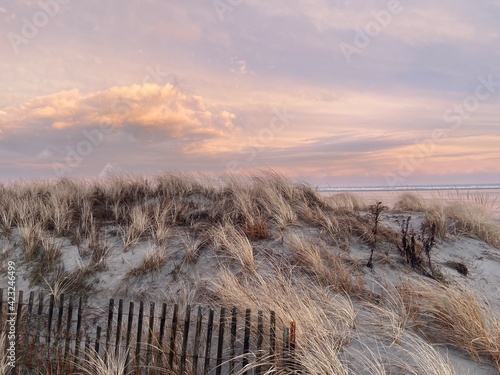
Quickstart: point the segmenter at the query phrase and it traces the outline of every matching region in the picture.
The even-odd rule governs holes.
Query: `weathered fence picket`
[[[83,367],[96,366],[95,355],[100,356],[104,362],[124,355],[127,366],[125,373],[162,375],[168,373],[217,375],[242,373],[260,375],[269,369],[270,358],[277,365],[291,363],[295,348],[295,324],[285,327],[282,338],[277,336],[277,319],[274,312],[252,311],[248,309],[239,312],[235,307],[229,310],[223,307],[218,311],[200,306],[194,307],[190,305],[180,310],[179,305],[162,304],[161,312],[157,311],[154,302],[148,303],[149,309],[145,309],[145,303],[140,300],[138,312],[133,301],[129,303],[128,312],[124,307],[124,301],[111,299],[105,313],[95,308],[86,307],[82,297],[58,295],[45,296],[41,293],[30,292],[28,301],[23,301],[23,291],[19,292],[13,307],[5,302],[4,289],[0,289],[0,323],[0,334],[5,332],[7,320],[15,313],[15,323],[18,361],[14,374],[30,374],[41,368],[50,369],[51,373],[70,374],[81,372]]]

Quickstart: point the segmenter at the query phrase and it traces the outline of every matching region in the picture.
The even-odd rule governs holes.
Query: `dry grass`
[[[480,205],[467,204],[461,203],[453,203],[445,207],[444,211],[448,220],[452,222],[454,234],[462,234],[475,236],[483,240],[494,247],[500,248],[500,226],[492,220],[491,210]]]
[[[366,202],[359,196],[351,193],[341,193],[326,197],[325,199],[327,205],[336,210],[359,211],[363,211],[367,210],[368,206]]]
[[[243,270],[253,273],[256,271],[256,266],[254,257],[252,244],[243,232],[230,223],[225,223],[214,228],[211,234],[215,248],[223,252],[225,256],[238,261]]]
[[[250,308],[255,311],[260,310],[267,312],[275,311],[280,325],[287,325],[292,321],[297,323],[297,335],[302,338],[298,343],[295,362],[295,366],[307,369],[309,373],[327,373],[334,374],[345,373],[346,368],[340,359],[341,350],[350,343],[351,334],[356,324],[356,312],[348,295],[334,293],[328,288],[304,278],[297,278],[282,270],[276,269],[271,277],[265,277],[259,274],[240,280],[229,270],[222,270],[213,283],[212,288],[216,296],[224,306],[235,306],[240,309]]]
[[[35,222],[26,222],[23,226],[19,228],[24,252],[24,260],[28,262],[34,260],[38,255],[42,247],[43,231],[41,225]]]
[[[426,228],[430,228],[434,225],[436,229],[436,234],[435,232],[437,238],[445,238],[448,232],[447,223],[447,218],[445,212],[444,207],[437,205],[433,205],[426,210],[423,223]]]
[[[31,283],[37,284],[43,281],[43,276],[48,275],[52,273],[60,267],[61,260],[62,256],[62,242],[50,237],[43,237],[41,241],[42,241],[42,248],[41,255],[34,264],[29,277]]]
[[[314,243],[299,235],[293,234],[290,239],[289,246],[294,263],[301,267],[315,277],[315,279],[331,288],[335,292],[343,292],[351,296],[362,296],[364,283],[363,278],[355,276],[353,271],[341,258],[338,254],[333,254],[326,244],[322,243]]]
[[[453,366],[449,358],[443,356],[431,345],[418,336],[409,332],[405,332],[404,339],[403,352],[404,356],[398,356],[395,361],[402,373],[412,375],[430,374],[437,375],[458,375]]]
[[[129,226],[125,229],[122,228],[122,237],[124,249],[126,249],[134,245],[149,231],[150,227],[150,220],[148,214],[147,208],[141,205],[135,205],[131,210],[128,220],[129,220]]]
[[[45,284],[44,288],[48,293],[50,295],[54,296],[54,300],[58,302],[62,295],[68,296],[78,294],[85,295],[88,291],[87,285],[85,281],[88,271],[89,270],[78,270],[72,273],[69,273],[60,268],[51,275],[47,277],[41,276]]]
[[[421,282],[400,287],[379,286],[380,294],[366,290],[361,261],[345,260],[351,243],[374,244],[373,223],[360,212],[369,209],[364,201],[351,194],[340,194],[323,199],[311,186],[294,182],[272,171],[253,175],[222,175],[210,181],[203,176],[170,173],[150,179],[115,176],[103,181],[84,184],[64,179],[54,183],[43,182],[0,187],[0,224],[8,242],[21,243],[23,260],[39,264],[32,271],[44,280],[39,283],[57,299],[63,294],[88,293],[89,279],[98,270],[102,270],[114,250],[107,242],[115,243],[111,233],[121,232],[124,249],[141,242],[152,245],[140,261],[128,270],[124,279],[137,278],[161,272],[170,258],[166,246],[168,241],[179,244],[185,258],[175,271],[189,264],[194,271],[202,249],[215,251],[220,263],[209,277],[209,288],[191,299],[212,305],[276,312],[280,326],[287,326],[292,321],[297,322],[298,338],[295,362],[284,367],[274,361],[273,370],[284,373],[294,370],[317,374],[357,374],[346,355],[359,332],[375,342],[357,360],[362,373],[454,374],[449,362],[431,345],[409,332],[415,329],[433,342],[452,345],[477,358],[487,358],[499,368],[500,337],[499,318],[469,291]],[[429,226],[435,225],[441,238],[451,229],[453,233],[477,236],[498,247],[500,232],[486,211],[460,205],[428,206],[417,196],[405,193],[395,208],[404,211],[426,211],[425,223]],[[50,236],[72,237],[87,265],[69,273],[62,268],[63,241],[53,240]],[[80,371],[94,374],[100,366],[106,374],[122,370],[123,360],[109,357],[115,363],[100,363],[96,360]],[[381,226],[378,233],[379,246],[396,246],[394,238],[400,239],[400,232]],[[398,362],[398,357],[388,353],[395,350],[406,362]],[[231,261],[226,268],[221,266],[227,258]],[[269,240],[280,238],[282,244]]]
[[[393,209],[396,211],[405,212],[423,212],[427,209],[427,204],[424,198],[414,193],[407,192],[400,195],[398,200],[394,205]]]
[[[132,268],[128,271],[125,277],[126,279],[131,278],[138,278],[151,273],[160,272],[168,260],[168,252],[165,247],[161,247],[151,246],[146,252],[142,260],[139,264]]]
[[[12,368],[10,365],[11,362],[9,358],[9,354],[7,351],[9,348],[7,337],[8,339],[8,337],[5,332],[1,332],[3,333],[0,333],[0,375],[6,375],[10,373]]]
[[[111,351],[106,355],[104,360],[92,347],[87,355],[87,359],[80,363],[76,363],[77,374],[100,375],[126,375],[135,373],[131,370],[127,371],[127,367],[130,367],[133,360],[129,359],[128,351],[118,350],[118,352]]]
[[[414,311],[413,318],[420,329],[431,341],[454,346],[468,353],[476,360],[487,357],[500,371],[500,316],[481,301],[473,291],[466,288],[462,289],[426,282],[411,283],[404,285],[401,291],[410,307]]]
[[[406,333],[407,329],[411,327],[411,311],[412,305],[408,295],[403,296],[400,290],[389,283],[388,285],[377,284],[381,290],[380,299],[378,303],[366,302],[367,310],[374,315],[370,317],[371,325],[374,329],[382,323],[382,332],[377,333],[380,337],[387,337],[390,341],[390,345],[401,344]]]
[[[183,250],[185,254],[185,261],[189,264],[195,264],[197,261],[203,244],[201,240],[193,238],[190,234],[185,233],[181,236],[181,240],[183,244]]]

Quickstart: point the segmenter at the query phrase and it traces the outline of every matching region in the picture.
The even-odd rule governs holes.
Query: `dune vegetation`
[[[272,372],[318,374],[493,374],[500,370],[500,316],[493,295],[480,290],[476,269],[464,259],[479,249],[461,250],[453,255],[455,245],[467,237],[491,256],[491,262],[499,262],[500,226],[485,209],[462,203],[439,205],[429,203],[414,194],[406,194],[391,208],[346,193],[326,196],[307,184],[293,181],[271,170],[254,174],[213,176],[169,173],[150,178],[117,175],[102,180],[88,181],[64,178],[54,182],[44,181],[14,182],[0,185],[0,244],[2,251],[0,267],[3,275],[9,261],[15,261],[18,269],[18,290],[43,290],[58,299],[61,295],[84,295],[86,304],[104,308],[108,298],[171,300],[177,303],[275,312],[277,321],[285,325],[295,321],[297,329],[297,346],[294,359],[286,363],[263,357]],[[96,355],[79,365],[78,373],[118,374],[123,372],[125,355],[103,359]],[[260,363],[254,361],[247,366],[249,370]]]

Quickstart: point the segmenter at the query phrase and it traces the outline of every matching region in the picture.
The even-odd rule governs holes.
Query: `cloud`
[[[63,91],[50,95],[38,97],[16,106],[7,107],[0,110],[0,129],[15,132],[19,130],[34,132],[44,129],[62,130],[72,128],[94,127],[101,125],[106,125],[114,128],[135,127],[151,129],[164,133],[173,138],[182,138],[186,139],[192,137],[213,138],[222,137],[233,128],[233,122],[235,115],[225,110],[214,112],[210,110],[202,97],[183,93],[177,88],[170,84],[159,86],[155,84],[145,84],[117,87],[83,94],[76,90]]]
[[[394,24],[388,27],[388,31],[391,36],[408,44],[417,46],[422,45],[446,43],[455,43],[460,44],[464,42],[471,42],[475,40],[476,32],[474,25],[458,16],[442,9],[434,8],[413,8],[403,10],[400,16],[394,16]]]
[[[434,2],[424,1],[417,3],[400,0],[397,13],[390,15],[390,19],[381,32],[389,35],[410,45],[422,45],[444,43],[460,43],[464,41],[473,41],[477,34],[477,20],[471,18],[471,13],[474,9],[463,15],[454,2],[446,9],[436,6]],[[312,3],[306,0],[297,0],[291,3],[284,0],[280,0],[270,3],[259,2],[255,0],[247,0],[253,6],[257,7],[269,17],[286,17],[300,20],[306,18],[318,33],[341,32],[356,32],[375,20],[375,15],[381,19],[386,19],[380,13],[386,13],[389,8],[389,2],[382,2],[366,1],[347,4],[341,0],[334,4],[330,1],[322,0]]]

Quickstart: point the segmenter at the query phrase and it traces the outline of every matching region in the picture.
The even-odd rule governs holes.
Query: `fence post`
[[[104,354],[104,364],[105,362],[106,364],[108,355],[110,340],[112,332],[113,317],[114,311],[114,299],[110,299],[108,309],[108,315],[106,333],[105,349]]]
[[[73,308],[73,297],[70,297],[68,308],[67,317],[66,331],[66,335],[64,353],[64,363],[66,364],[68,354],[70,346],[70,342],[71,334],[70,336],[72,320]]]
[[[162,308],[162,310],[160,320],[160,328],[158,341],[157,356],[156,365],[157,369],[163,368],[162,367],[164,362],[163,359],[163,355],[162,348],[165,329],[166,319],[166,313],[167,307],[166,303],[163,303]]]
[[[291,323],[290,321],[290,341],[289,348],[290,364],[293,366],[294,370],[296,366],[295,359],[296,338],[296,323],[292,321]]]
[[[78,363],[80,351],[81,337],[82,310],[82,298],[80,295],[79,300],[77,316],[76,338],[75,345],[74,364],[73,368],[73,372],[75,372]]]
[[[46,356],[47,362],[49,362],[50,358],[51,335],[52,324],[52,320],[54,305],[54,294],[50,295],[49,309],[48,313],[47,332],[46,344],[47,346],[47,351]]]
[[[169,354],[168,363],[171,370],[173,369],[173,365],[174,355],[176,350],[175,347],[175,343],[177,330],[178,318],[178,306],[179,305],[175,304],[173,313],[171,330],[170,337],[170,343]]]
[[[101,327],[99,326],[97,326],[96,332],[95,345],[94,347],[95,353],[98,357],[99,355],[100,347],[101,331]]]
[[[276,343],[276,323],[275,312],[271,310],[270,315],[270,351],[269,349],[270,362],[274,361],[275,359]]]
[[[136,350],[135,357],[136,369],[140,367],[140,352],[141,348],[142,330],[143,321],[144,303],[143,301],[140,301],[139,309],[138,322],[136,341]]]
[[[153,301],[152,303],[150,303],[149,321],[148,340],[147,344],[146,365],[146,374],[149,374],[150,368],[150,361],[152,349],[152,343],[154,324],[155,303]]]
[[[258,326],[257,331],[258,329],[257,344],[257,353],[256,360],[258,365],[257,366],[255,370],[255,375],[261,375],[262,369],[262,365],[261,367],[260,362],[262,358],[262,354],[263,332],[263,313],[260,309],[258,312]]]
[[[56,327],[56,332],[54,340],[55,350],[55,354],[53,364],[54,362],[54,368],[58,369],[58,361],[60,353],[60,335],[62,324],[62,319],[64,307],[64,301],[65,295],[61,294],[59,301],[57,320]]]
[[[34,360],[35,367],[38,363],[38,359],[40,342],[41,330],[41,323],[44,305],[43,304],[44,297],[42,292],[40,290],[38,298],[38,303],[37,320],[35,334]]]
[[[186,359],[189,330],[190,322],[191,306],[187,305],[185,313],[184,322],[183,338],[182,347],[180,366],[180,370],[179,373],[180,375],[184,375],[185,365]]]
[[[246,309],[245,320],[244,342],[244,343],[242,367],[244,369],[248,364],[248,356],[250,341],[251,316],[251,311],[250,309]],[[247,370],[244,370],[243,375],[247,375]]]
[[[198,308],[197,321],[196,327],[195,338],[193,354],[193,375],[197,375],[198,360],[200,347],[201,338],[202,322],[202,313],[200,305]]]
[[[117,321],[116,335],[115,346],[115,359],[117,356],[118,358],[121,339],[121,331],[123,315],[123,299],[120,299],[119,302],[118,312]]]
[[[127,355],[126,356],[126,373],[128,373],[129,364],[130,350],[130,344],[132,328],[134,309],[134,303],[130,302],[129,306],[128,319],[127,325],[126,340]]]
[[[18,296],[17,308],[15,318],[15,328],[16,336],[15,340],[16,344],[16,348],[19,347],[20,340],[18,332],[19,332],[19,327],[21,319],[22,314],[23,298],[23,291],[19,291]],[[17,361],[15,365],[14,372],[18,371],[18,366]]]
[[[205,349],[204,375],[208,374],[210,370],[210,361],[211,349],[212,339],[213,327],[214,311],[215,310],[211,309],[209,311],[209,315],[207,325],[207,337]]]
[[[284,367],[288,366],[289,362],[289,347],[290,342],[289,337],[290,339],[289,333],[289,329],[290,328],[287,327],[283,328],[283,349],[282,351],[283,355],[282,364]]]
[[[235,359],[234,361],[235,353],[236,340],[237,332],[237,310],[234,306],[232,310],[231,325],[230,347],[230,352],[229,373],[231,375],[235,374],[234,373]]]
[[[25,368],[25,370],[28,366],[28,358],[27,351],[29,344],[31,333],[30,335],[31,327],[31,321],[34,299],[34,293],[32,290],[30,293],[28,305],[27,318],[24,333],[24,340],[25,340],[24,344],[23,355],[24,359],[23,364]]]
[[[4,328],[3,319],[3,290],[5,289],[1,288],[0,289],[0,333],[2,329],[3,326]]]
[[[221,375],[222,365],[222,354],[223,350],[225,318],[226,309],[223,307],[220,311],[219,327],[218,344],[217,352],[216,369],[216,375]]]

